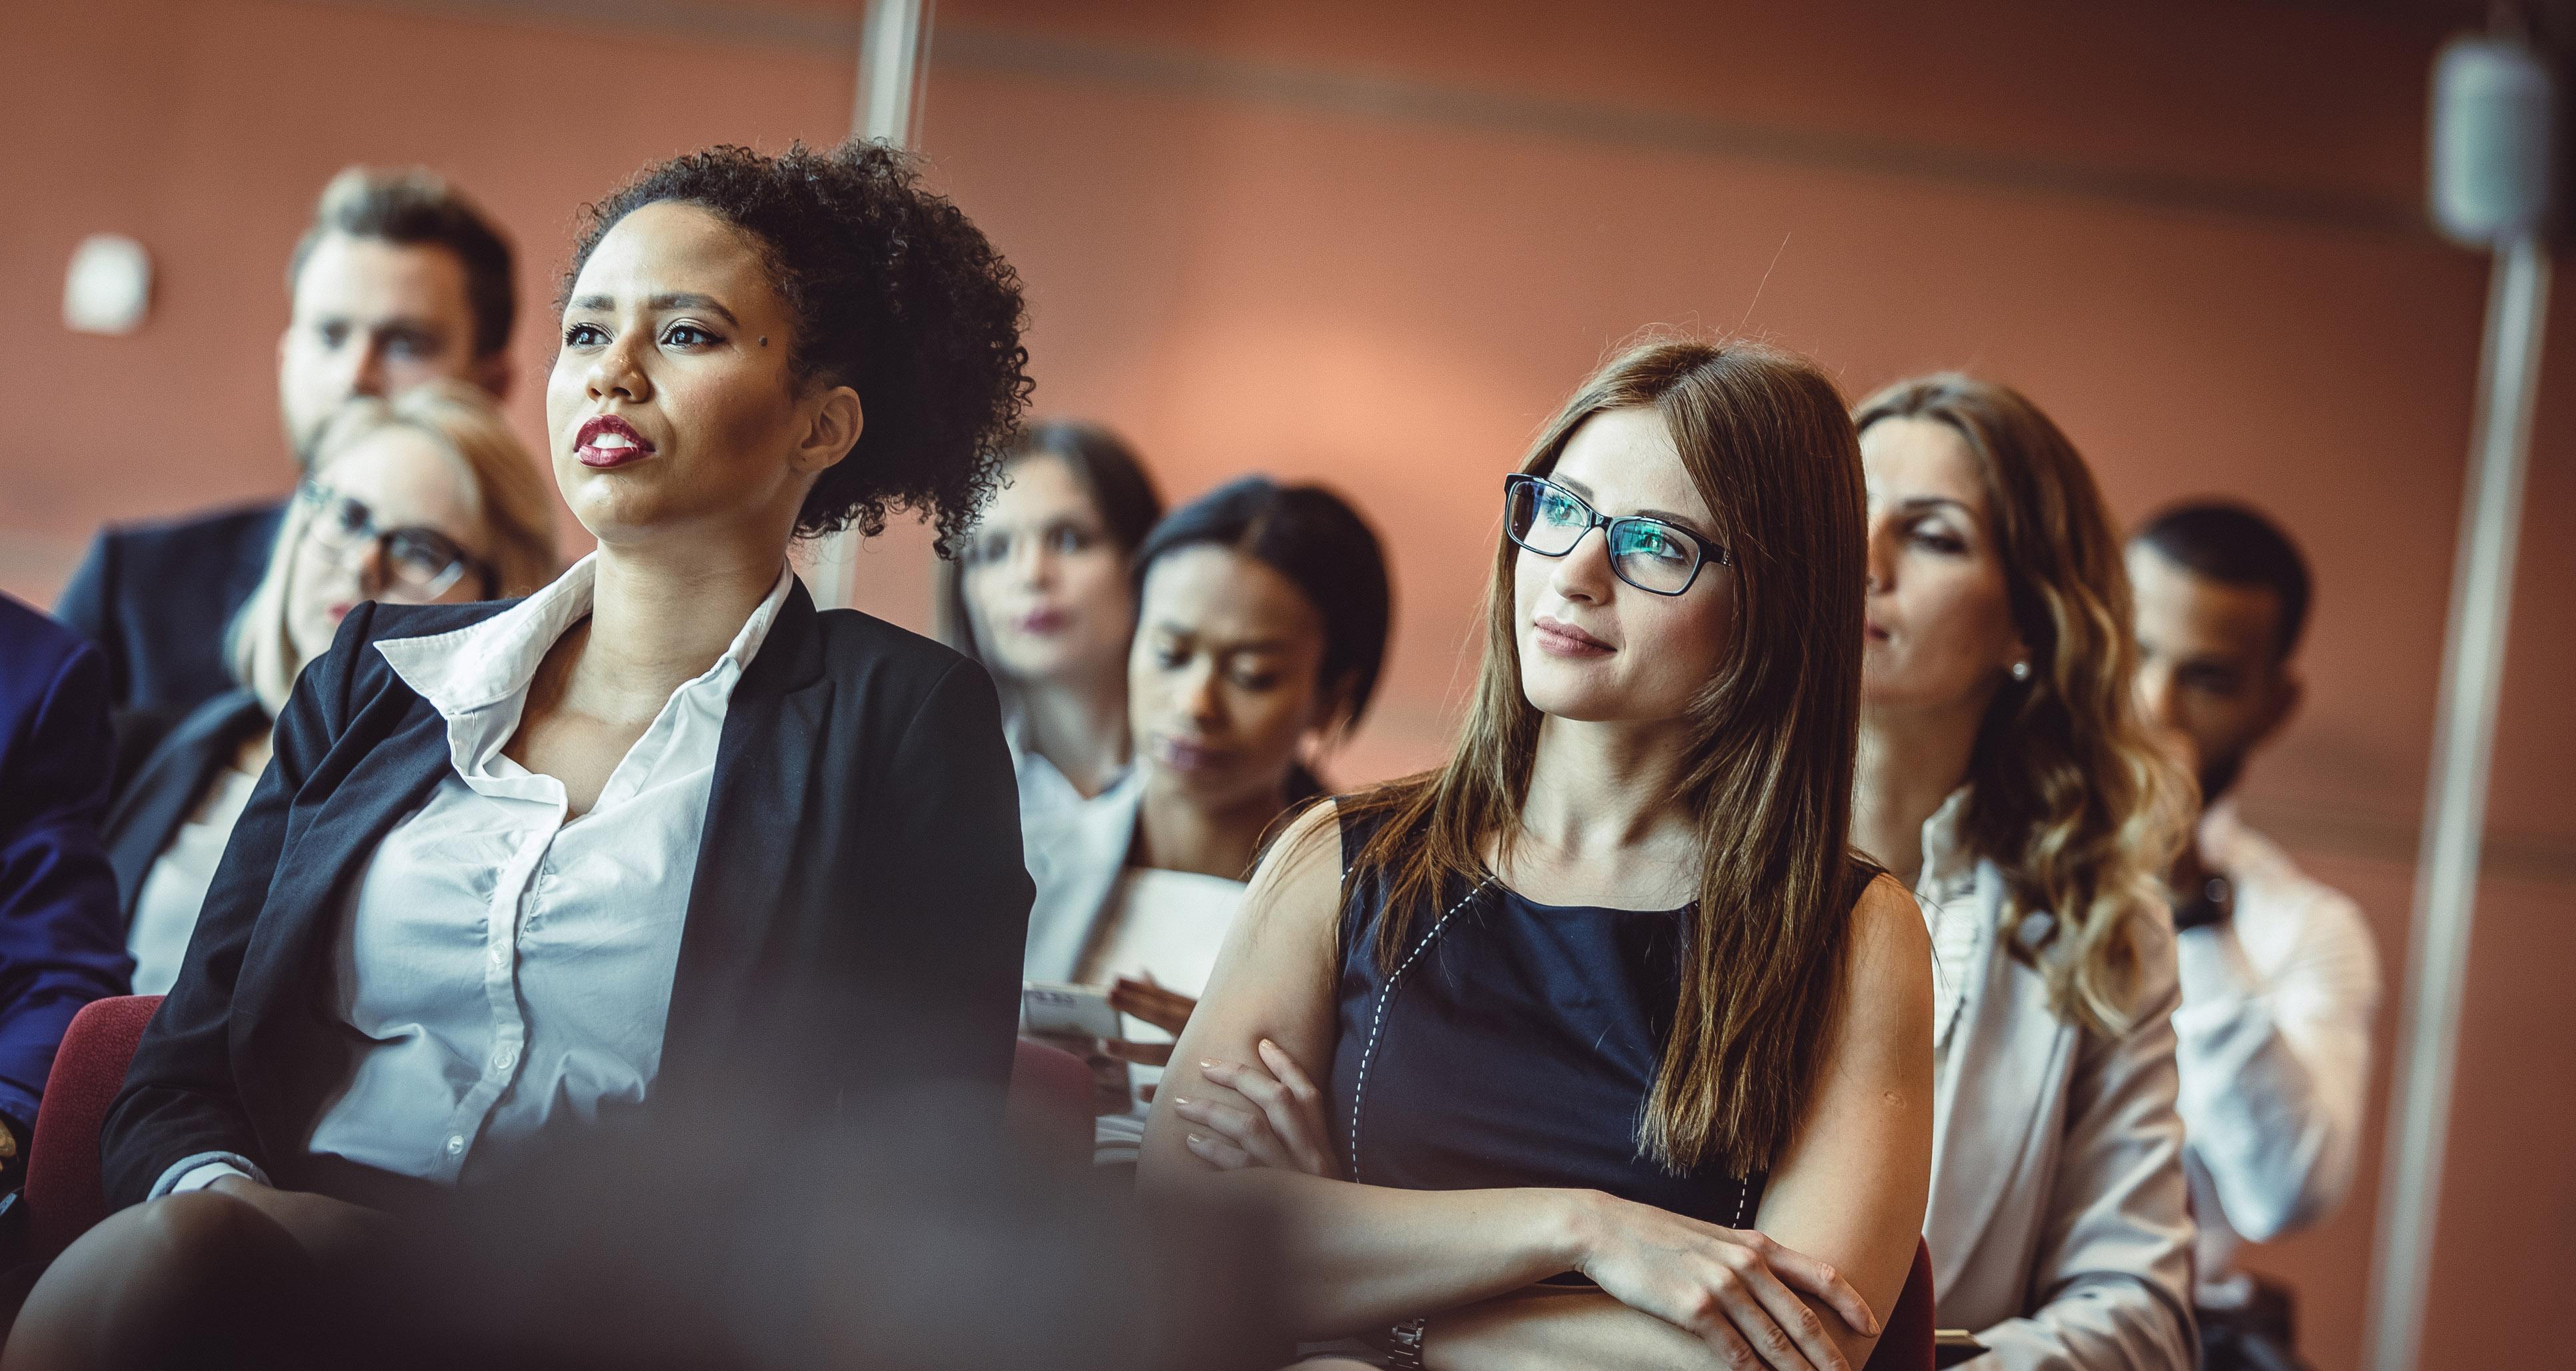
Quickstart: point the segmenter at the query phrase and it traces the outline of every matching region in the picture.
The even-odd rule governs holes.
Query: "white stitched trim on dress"
[[[1752,1187],[1745,1178],[1739,1178],[1739,1196],[1735,1220],[1731,1227],[1741,1230],[1747,1226],[1749,1204]]]
[[[1360,1122],[1368,1068],[1381,1035],[1386,1009],[1398,981],[1442,930],[1450,919],[1480,893],[1489,881],[1480,880],[1442,915],[1381,987],[1370,1030],[1356,1074],[1351,1115],[1349,1155],[1350,1180],[1357,1182],[1360,1177]]]

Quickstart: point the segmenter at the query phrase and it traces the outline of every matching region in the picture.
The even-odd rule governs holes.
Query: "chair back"
[[[1916,1257],[1895,1305],[1885,1320],[1883,1331],[1862,1371],[1932,1371],[1935,1365],[1935,1326],[1933,1277],[1927,1244],[1919,1240]]]
[[[132,1058],[162,996],[115,996],[86,1004],[73,1018],[53,1061],[33,1131],[21,1199],[28,1210],[30,1256],[47,1262],[107,1215],[100,1147],[104,1118],[122,1087]]]
[[[1025,1037],[1018,1039],[1006,1110],[1010,1130],[1031,1155],[1053,1162],[1089,1164],[1094,1140],[1093,1101],[1095,1089],[1091,1068],[1073,1052]]]

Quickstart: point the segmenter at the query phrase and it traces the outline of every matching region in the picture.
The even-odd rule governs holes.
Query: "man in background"
[[[2289,1295],[2233,1266],[2240,1242],[2270,1240],[2323,1220],[2342,1204],[2354,1176],[2380,979],[2375,946],[2354,902],[2302,873],[2279,848],[2243,823],[2230,796],[2248,761],[2295,713],[2303,688],[2291,662],[2310,606],[2310,579],[2304,560],[2286,535],[2263,515],[2235,504],[2195,503],[2165,511],[2136,531],[2126,552],[2142,655],[2139,688],[2146,713],[2193,749],[2205,806],[2197,837],[2172,871],[2183,1005],[2174,1015],[2189,1177],[2199,1229],[2197,1298],[2207,1368],[2296,1366]]]
[[[351,167],[328,183],[288,265],[291,318],[278,344],[280,403],[285,437],[300,468],[310,464],[312,446],[330,415],[353,395],[388,396],[436,378],[464,379],[502,398],[511,378],[507,348],[516,306],[512,249],[487,217],[441,180],[425,171]],[[231,617],[259,582],[283,516],[283,502],[274,501],[170,521],[107,528],[96,539],[56,605],[55,616],[99,646],[105,656],[110,706],[122,713],[173,719],[230,686],[221,644]]]

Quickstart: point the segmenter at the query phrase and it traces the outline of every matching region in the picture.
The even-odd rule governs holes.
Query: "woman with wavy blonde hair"
[[[538,461],[515,436],[486,393],[464,383],[439,380],[387,398],[363,396],[348,401],[330,416],[316,437],[311,473],[288,508],[268,570],[227,632],[227,661],[237,679],[262,698],[272,718],[280,710],[302,664],[321,652],[355,599],[436,602],[524,596],[551,580],[559,568],[554,529],[555,502]],[[357,546],[359,529],[345,526],[370,508],[361,498],[356,513],[324,468],[361,449],[370,481],[423,493],[458,520],[480,525],[477,557],[458,538],[424,552],[422,539],[391,528],[360,557],[335,558],[333,552]],[[337,567],[356,582],[357,594],[313,594]]]
[[[1869,498],[1869,570],[1854,842],[1917,890],[1934,942],[1937,1103],[1933,1188],[1926,1219],[1941,1325],[1976,1329],[2004,1367],[2180,1368],[2193,1365],[2187,1216],[2171,1017],[2180,995],[2160,876],[2182,837],[2191,784],[2155,742],[2132,699],[2136,657],[2120,542],[2091,474],[2067,437],[2025,397],[2005,386],[1946,373],[1891,384],[1855,411]]]
[[[526,595],[554,576],[553,500],[535,458],[513,435],[484,392],[461,382],[440,380],[390,398],[362,397],[346,402],[320,429],[311,470],[287,509],[262,579],[229,628],[226,657],[237,686],[178,720],[119,791],[104,829],[126,917],[135,991],[158,995],[172,988],[220,859],[272,750],[272,731],[304,666],[327,651],[343,617],[360,601],[428,604]]]

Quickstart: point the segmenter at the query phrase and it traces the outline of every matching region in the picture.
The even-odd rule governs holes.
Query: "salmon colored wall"
[[[28,313],[27,327],[2,350],[12,381],[0,390],[0,588],[48,599],[97,524],[276,494],[293,480],[276,415],[276,339],[286,320],[285,264],[323,182],[350,162],[424,163],[450,175],[500,220],[520,251],[522,297],[511,413],[528,442],[540,437],[544,370],[554,354],[551,300],[578,207],[650,160],[705,143],[835,139],[848,131],[853,56],[741,45],[648,30],[425,18],[372,6],[245,0],[84,0],[84,4],[0,6],[1,178],[10,189],[0,221],[0,282]],[[137,236],[156,258],[154,313],[140,333],[118,339],[71,333],[58,323],[65,265],[81,236],[104,230]],[[686,74],[680,93],[647,93],[636,79],[642,73]]]
[[[1397,549],[1401,628],[1385,706],[1343,769],[1365,776],[1434,756],[1466,670],[1498,479],[1536,424],[1608,345],[1648,322],[1763,333],[1822,358],[1855,394],[1910,371],[1958,364],[2026,387],[2078,438],[2124,519],[2189,494],[2227,492],[2278,511],[2307,544],[2323,586],[2305,658],[2309,708],[2248,783],[2249,811],[2368,908],[2392,980],[2360,1185],[2337,1219],[2249,1259],[2303,1287],[2305,1341],[2321,1367],[2357,1364],[2402,951],[2484,291],[2483,263],[2404,228],[2421,176],[2422,79],[2435,38],[2268,8],[2157,12],[2154,20],[2017,5],[1917,7],[1620,7],[1621,24],[1478,23],[1439,7],[1131,5],[1067,17],[1042,6],[951,0],[924,135],[945,177],[1032,281],[1040,407],[1109,418],[1134,436],[1184,496],[1249,466],[1335,482],[1377,514]],[[2552,367],[2531,497],[2513,671],[2495,785],[2496,853],[2479,935],[2427,1365],[2484,1365],[2549,1325],[2547,1288],[2576,1274],[2565,1219],[2576,1171],[2515,1141],[2576,1134],[2570,1070],[2512,1047],[2571,1008],[2562,909],[2576,868],[2576,813],[2562,784],[2576,739],[2544,698],[2568,664],[2565,527],[2576,500],[2561,462],[2569,368]],[[2264,214],[2215,209],[2244,185],[2275,193]],[[1781,152],[1760,135],[1786,127],[1825,143]],[[1355,92],[1298,82],[1300,71],[1355,79]]]
[[[1378,714],[1335,771],[1361,780],[1435,757],[1466,670],[1498,479],[1551,406],[1613,342],[1650,323],[1758,332],[1819,357],[1853,393],[1930,366],[1963,365],[2028,388],[2082,444],[2124,519],[2188,493],[2231,492],[2277,510],[2304,540],[2321,576],[2306,711],[2248,782],[2249,813],[2367,907],[2393,978],[2380,1041],[2391,1038],[2482,307],[2484,265],[2408,227],[2421,178],[2423,79],[2438,34],[2283,4],[2080,7],[1996,0],[1928,7],[1869,0],[1792,7],[1619,0],[1566,22],[1564,7],[1304,0],[1069,5],[944,0],[923,135],[936,172],[1029,280],[1039,408],[1105,419],[1135,437],[1179,497],[1250,467],[1333,482],[1370,510],[1395,551],[1400,630]],[[600,0],[457,1],[100,0],[1,10],[0,285],[35,311],[0,347],[0,588],[47,599],[94,524],[273,492],[288,479],[271,402],[283,260],[320,182],[347,160],[428,161],[479,195],[517,235],[529,268],[515,419],[533,440],[551,286],[575,207],[648,158],[709,141],[831,140],[848,127],[856,0],[623,7]],[[2562,913],[2576,887],[2576,739],[2557,696],[2569,671],[2576,423],[2576,312],[2559,307],[2539,426],[2495,794],[2493,856],[2473,962],[2427,1365],[2496,1365],[2558,1339],[2557,1294],[2576,1279],[2576,1065],[2563,1050],[2575,956]],[[2304,1286],[2307,1344],[2323,1368],[2357,1363],[2385,1066],[2356,1202],[2333,1222],[2254,1258]],[[81,338],[52,323],[71,244],[98,229],[142,237],[162,270],[153,321],[130,339]],[[862,603],[920,624],[928,585],[917,535],[896,534],[859,555]]]

